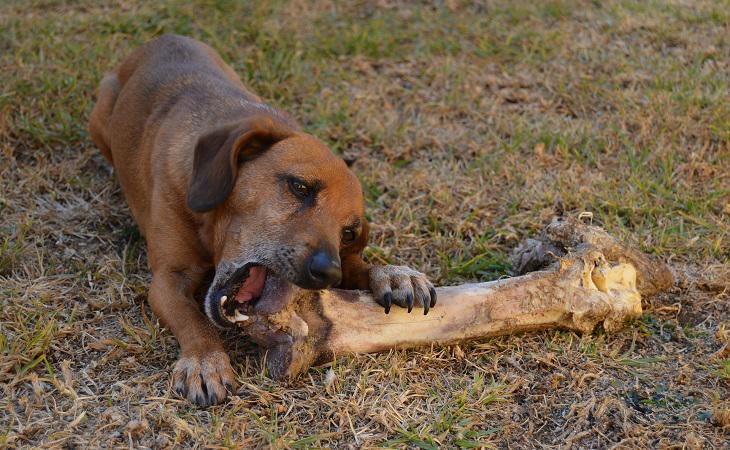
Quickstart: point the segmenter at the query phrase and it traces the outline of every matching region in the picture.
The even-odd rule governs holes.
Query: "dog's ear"
[[[195,149],[192,175],[187,196],[187,203],[190,209],[196,212],[207,212],[224,202],[233,189],[240,163],[254,157],[274,144],[292,135],[294,131],[280,120],[268,115],[261,115],[249,119],[241,123],[226,125],[204,135],[199,139]]]

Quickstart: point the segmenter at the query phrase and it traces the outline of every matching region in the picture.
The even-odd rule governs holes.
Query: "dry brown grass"
[[[477,6],[458,1],[399,5],[394,2],[194,2],[5,0],[0,11],[0,447],[422,447],[727,448],[730,431],[730,143],[730,5],[727,1],[486,1]],[[351,158],[366,190],[374,234],[370,259],[413,264],[442,284],[495,278],[509,271],[506,256],[518,239],[536,231],[559,206],[567,211],[588,210],[612,233],[671,261],[680,281],[670,293],[646,301],[646,315],[620,334],[581,336],[561,331],[491,340],[466,346],[343,358],[286,386],[267,379],[253,347],[232,333],[226,336],[242,386],[228,404],[200,411],[171,394],[168,375],[178,351],[171,334],[157,325],[145,301],[149,279],[144,248],[110,169],[90,141],[84,129],[98,78],[135,46],[163,32],[181,32],[205,40],[220,50],[255,91],[297,116],[308,129]],[[324,382],[329,369],[336,375],[331,385]]]

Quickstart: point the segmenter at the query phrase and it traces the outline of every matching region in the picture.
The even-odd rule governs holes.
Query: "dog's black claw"
[[[218,403],[218,398],[215,392],[211,392],[209,393],[208,404],[210,405],[214,405]]]
[[[435,289],[432,287],[429,288],[430,296],[430,307],[434,307],[436,305],[437,301],[437,295]]]
[[[423,306],[424,308],[424,313],[422,314],[426,315],[428,314],[430,307],[430,301],[425,301]]]
[[[413,294],[409,292],[409,293],[406,294],[406,298],[407,310],[409,314],[412,311],[414,303],[414,298]]]
[[[207,400],[204,395],[198,394],[195,397],[194,403],[201,407],[205,407],[209,406],[207,402]]]
[[[389,314],[391,308],[392,302],[392,293],[388,292],[383,295],[383,303],[385,314]]]
[[[175,387],[175,391],[180,397],[185,398],[186,396],[186,390],[184,386],[180,384]]]
[[[225,382],[224,385],[224,387],[229,394],[233,395],[234,393],[233,385],[231,383],[227,382]]]

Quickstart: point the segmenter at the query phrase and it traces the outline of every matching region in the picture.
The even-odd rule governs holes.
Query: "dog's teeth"
[[[221,297],[220,301],[220,305],[221,307],[225,304],[228,299],[228,297],[224,295],[224,296]]]
[[[250,317],[237,311],[236,312],[234,317],[234,321],[238,323],[239,322],[244,322],[248,320],[249,318]]]

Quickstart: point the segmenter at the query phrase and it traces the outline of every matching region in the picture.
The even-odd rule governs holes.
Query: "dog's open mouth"
[[[263,293],[267,279],[268,271],[266,267],[256,264],[247,264],[235,271],[224,285],[216,294],[218,298],[220,312],[228,322],[236,323],[248,320],[248,317],[255,302],[259,300]]]
[[[227,284],[229,285],[228,293],[237,303],[243,303],[258,299],[263,292],[267,276],[268,270],[263,266],[254,264],[250,264],[245,266],[234,274]]]
[[[207,315],[217,326],[224,327],[241,324],[247,322],[254,311],[275,311],[288,301],[290,290],[290,284],[284,281],[268,268],[256,263],[248,263],[235,270],[219,287],[210,290],[206,298],[205,310]]]

